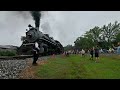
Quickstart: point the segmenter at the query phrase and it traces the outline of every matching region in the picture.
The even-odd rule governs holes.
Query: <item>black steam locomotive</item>
[[[33,26],[29,25],[28,24],[29,30],[25,30],[28,32],[26,32],[26,36],[21,40],[23,40],[22,44],[18,50],[18,54],[23,55],[30,55],[32,54],[32,50],[35,43],[36,42],[37,42],[40,49],[40,55],[42,55],[47,56],[45,55],[59,54],[63,53],[64,49],[63,51],[63,47],[62,45],[59,41],[55,40],[51,37],[50,38],[48,34],[43,34],[40,30],[39,32],[39,28],[34,28]]]

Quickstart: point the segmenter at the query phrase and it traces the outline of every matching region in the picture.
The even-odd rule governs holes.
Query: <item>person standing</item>
[[[81,55],[81,56],[85,56],[85,52],[82,48]]]
[[[116,49],[116,52],[119,56],[120,54],[120,42],[118,42],[118,47],[115,47],[113,44],[113,48]]]
[[[94,50],[95,50],[95,55],[96,61],[94,62],[98,62],[99,60],[99,50],[98,45],[97,45]]]
[[[94,48],[91,48],[90,51],[90,61],[92,59],[93,60]]]
[[[38,43],[36,42],[33,48],[33,61],[32,65],[37,65],[37,63],[36,63],[39,57],[39,51],[40,49]]]
[[[120,54],[120,42],[118,42],[117,53],[119,56]]]

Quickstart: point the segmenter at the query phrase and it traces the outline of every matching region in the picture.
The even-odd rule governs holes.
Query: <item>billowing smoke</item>
[[[41,28],[44,33],[52,35],[50,34],[52,34],[51,27],[49,22],[44,22],[43,24],[42,22]]]
[[[31,14],[35,22],[35,27],[38,27],[39,28],[41,16],[41,12],[39,11],[30,11]]]

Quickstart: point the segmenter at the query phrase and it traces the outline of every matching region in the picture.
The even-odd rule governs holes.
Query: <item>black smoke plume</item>
[[[35,21],[35,27],[38,27],[38,29],[40,24],[41,12],[39,11],[30,11],[30,12],[32,16]]]

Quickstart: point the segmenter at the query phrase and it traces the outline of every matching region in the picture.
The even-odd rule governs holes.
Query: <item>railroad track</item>
[[[0,60],[22,60],[28,58],[32,58],[34,56],[30,55],[21,55],[17,56],[0,56]]]
[[[18,56],[0,56],[0,61],[3,60],[25,60],[27,58],[32,58],[34,56],[30,55],[20,55]],[[51,57],[51,55],[47,56],[39,56],[39,58],[44,59]],[[55,55],[58,56],[60,55]]]

